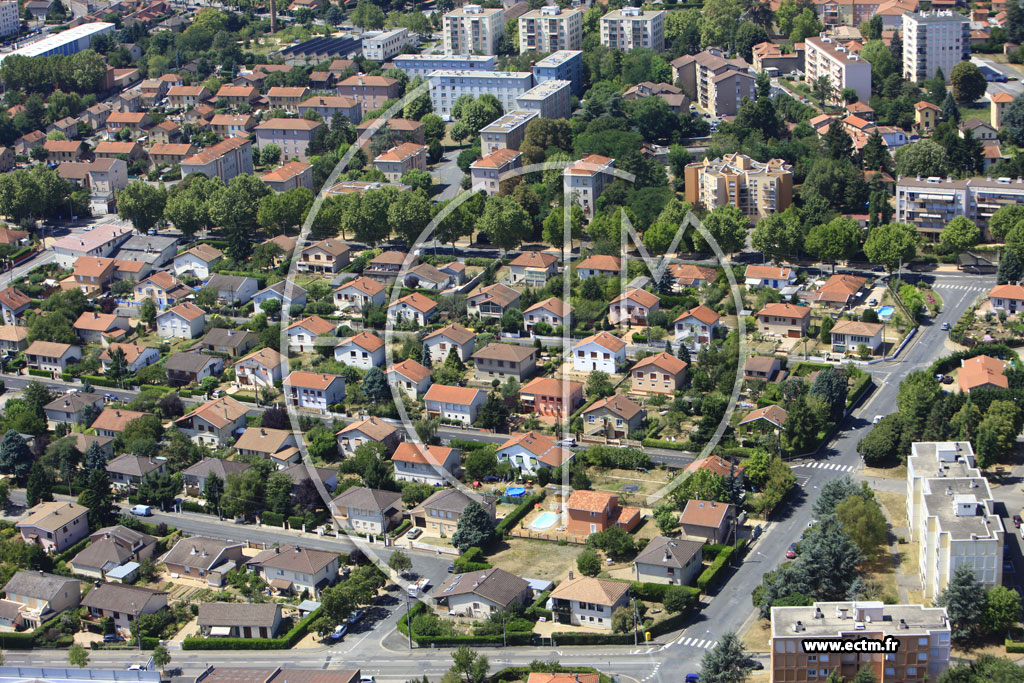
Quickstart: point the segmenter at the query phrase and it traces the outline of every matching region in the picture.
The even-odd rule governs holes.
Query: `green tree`
[[[585,390],[588,399],[597,399],[611,396],[614,392],[614,387],[607,373],[600,371],[593,371],[588,376],[586,381]]]
[[[678,525],[679,517],[679,510],[668,500],[662,500],[657,503],[653,510],[653,517],[658,528],[662,534],[668,534],[674,531]]]
[[[689,500],[701,500],[723,502],[728,502],[730,496],[725,478],[707,469],[702,468],[691,474],[670,494],[676,502],[678,508],[682,509]]]
[[[489,669],[489,663],[486,656],[475,652],[467,646],[461,645],[452,654],[453,663],[448,672],[458,681],[465,683],[484,683]]]
[[[952,93],[947,91],[941,105],[940,115],[942,120],[948,122],[956,124],[960,123],[961,117],[960,112]]]
[[[802,234],[795,212],[772,213],[759,219],[751,235],[751,245],[766,257],[777,262],[796,253],[799,248]],[[665,253],[664,249],[653,253]]]
[[[832,159],[841,160],[849,159],[853,152],[853,141],[849,134],[837,121],[833,120],[826,133],[822,138],[822,149],[825,155]],[[823,77],[827,80],[829,77]]]
[[[805,396],[800,396],[789,407],[788,416],[783,429],[783,443],[786,450],[792,454],[801,454],[806,453],[813,449],[817,443],[818,433],[820,426],[820,417],[810,407]]]
[[[1013,228],[1020,226],[1024,226],[1024,205],[1014,204],[1009,204],[1000,207],[989,219],[989,229],[995,240],[1004,240]]]
[[[459,519],[456,530],[452,537],[452,544],[462,552],[473,546],[482,547],[487,544],[494,535],[494,521],[483,507],[478,502],[471,500],[464,509]]]
[[[68,663],[79,668],[84,668],[88,665],[89,657],[88,651],[79,643],[74,643],[68,651]]]
[[[958,643],[962,643],[973,637],[981,626],[984,615],[984,611],[978,607],[985,605],[985,591],[981,583],[976,580],[972,567],[967,564],[960,564],[955,570],[947,586],[937,598],[935,604],[946,609],[953,640]]]
[[[597,548],[613,559],[620,560],[626,559],[636,552],[636,541],[630,534],[620,527],[615,526],[589,535],[586,542],[589,547]]]
[[[467,480],[480,480],[489,475],[496,474],[498,467],[498,461],[493,446],[474,449],[466,455],[464,465]],[[495,396],[492,392],[491,396]]]
[[[977,65],[969,61],[962,61],[953,66],[950,76],[953,97],[958,103],[962,104],[974,102],[985,93],[987,86],[987,81]]]
[[[981,241],[981,231],[972,221],[962,216],[956,216],[943,229],[940,236],[940,242],[952,252],[958,254],[974,247]]]
[[[159,644],[152,650],[152,657],[154,665],[162,669],[168,665],[171,661],[171,656],[167,648],[163,644]]]
[[[224,481],[215,473],[210,473],[206,478],[203,489],[203,497],[209,507],[214,508],[219,508],[222,496],[224,492]]]
[[[859,249],[861,229],[855,220],[844,216],[840,216],[825,224],[812,227],[808,232],[804,242],[804,249],[809,253],[822,261],[832,264],[833,270],[837,262],[846,260],[852,257]]]
[[[984,630],[993,635],[1002,636],[1021,619],[1021,597],[1017,591],[1003,586],[996,586],[986,591],[981,625]]]
[[[891,170],[892,164],[892,159],[883,143],[881,136],[876,129],[869,137],[863,151],[863,165],[866,170],[875,170],[887,172]]]
[[[52,489],[52,477],[43,466],[41,462],[37,461],[33,463],[29,473],[26,491],[26,505],[30,508],[41,502],[54,501]]]
[[[211,218],[224,226],[228,244],[227,254],[236,261],[243,261],[249,257],[252,252],[253,244],[252,236],[258,226],[258,213],[261,200],[273,191],[257,176],[243,174],[233,178],[224,191],[211,198]]]
[[[395,549],[392,553],[388,560],[388,567],[400,574],[403,574],[413,568],[413,564],[410,558],[401,549]]]
[[[745,243],[749,222],[739,209],[731,205],[718,206],[709,213],[703,221],[705,226],[720,248],[726,255],[740,250]],[[698,234],[693,235],[694,247],[699,251],[712,251],[705,241],[702,235]]]
[[[485,204],[483,215],[478,219],[477,226],[480,231],[487,235],[493,244],[504,250],[512,249],[530,234],[532,227],[532,220],[523,208],[510,196],[493,196],[488,198]]]
[[[597,554],[589,548],[584,548],[577,556],[576,561],[577,569],[583,576],[594,577],[600,573],[601,569],[601,562]]]
[[[734,632],[726,632],[719,640],[715,647],[705,652],[701,662],[700,679],[702,683],[742,683],[747,680],[752,669],[747,653],[743,650],[741,642]]]
[[[800,545],[800,556],[797,563],[803,572],[806,587],[811,594],[821,599],[833,600],[844,599],[855,576],[853,569],[862,562],[864,558],[858,547],[845,532],[840,521],[834,516],[825,516],[806,532]]]
[[[135,229],[140,233],[144,233],[153,228],[162,220],[167,199],[167,192],[161,187],[156,187],[140,180],[127,185],[124,189],[117,192],[117,209],[119,218],[130,221]]]
[[[350,21],[355,25],[366,30],[375,30],[384,28],[385,18],[384,12],[376,5],[368,1],[360,1],[350,16]]]
[[[899,455],[899,450],[901,434],[901,425],[898,413],[886,416],[875,425],[869,433],[858,442],[857,449],[859,453],[863,454],[865,464],[870,467],[879,467],[895,462]]]
[[[860,495],[853,495],[847,497],[837,505],[835,509],[836,515],[842,524],[843,530],[854,542],[864,556],[874,556],[885,543],[888,535],[888,527],[884,514],[879,505],[873,498],[869,499]]]
[[[90,528],[101,528],[110,524],[116,517],[117,512],[114,504],[109,477],[105,469],[99,468],[91,471],[84,489],[78,498],[78,503],[89,510],[88,515]]]
[[[895,153],[895,165],[897,174],[906,177],[918,176],[931,177],[945,177],[948,173],[950,166],[948,155],[945,149],[937,143],[930,140],[923,140],[902,146]]]
[[[677,614],[686,610],[694,603],[694,596],[685,586],[671,586],[665,591],[663,603],[665,610],[672,614]]]
[[[387,383],[387,379],[383,371],[379,367],[374,367],[369,370],[364,377],[360,388],[364,396],[369,400],[375,402],[382,402],[390,396],[390,390]]]
[[[128,364],[124,350],[120,347],[116,347],[112,350],[108,351],[109,358],[105,375],[109,379],[115,382],[117,386],[123,388],[123,381],[129,372]]]
[[[13,430],[8,430],[0,441],[0,473],[10,475],[22,482],[29,473],[32,463],[32,454],[23,437],[17,432]]]
[[[917,245],[919,241],[919,235],[914,227],[903,223],[891,223],[873,228],[868,234],[863,247],[864,252],[870,262],[880,264],[886,267],[889,272],[895,271],[901,262],[906,263],[913,259],[917,253]]]

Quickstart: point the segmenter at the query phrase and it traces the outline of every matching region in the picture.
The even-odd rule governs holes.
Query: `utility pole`
[[[640,627],[638,612],[636,602],[636,598],[633,596],[632,601],[634,620],[634,646],[638,645],[638,630]]]
[[[410,650],[413,649],[413,644],[411,634],[412,630],[409,597],[408,589],[407,588],[405,597],[406,601],[407,612],[406,617],[409,648]]]
[[[506,623],[506,615],[504,609],[501,612],[502,619],[503,637],[503,647],[507,647]]]

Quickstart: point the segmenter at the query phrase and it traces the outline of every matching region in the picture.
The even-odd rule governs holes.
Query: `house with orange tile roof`
[[[431,299],[424,295],[417,292],[414,292],[399,299],[388,305],[387,314],[389,322],[393,324],[398,324],[404,322],[415,322],[421,327],[437,315],[437,304]]]
[[[192,173],[202,173],[210,178],[217,177],[227,184],[230,180],[239,175],[253,174],[252,143],[248,137],[238,136],[232,136],[187,158],[181,162],[181,170],[183,178]]]
[[[832,274],[824,284],[808,296],[808,300],[828,308],[841,309],[855,305],[868,278],[846,274]]]
[[[367,443],[382,443],[386,448],[386,453],[392,454],[402,440],[401,432],[393,425],[380,418],[371,416],[352,423],[340,430],[336,434],[340,454],[344,457],[349,457],[353,455],[358,447]]]
[[[484,317],[500,318],[506,310],[518,307],[521,293],[500,283],[496,283],[482,288],[467,298],[467,309],[470,315],[477,315]]]
[[[288,366],[287,358],[276,350],[266,346],[245,356],[234,363],[235,381],[236,386],[258,388],[275,386],[275,382],[282,381],[287,372]]]
[[[382,366],[385,361],[384,341],[374,334],[364,331],[355,335],[341,339],[339,343],[334,347],[334,357],[336,361],[365,370]]]
[[[733,522],[736,516],[736,509],[734,505],[712,501],[694,500],[688,501],[680,518],[680,523],[684,537],[701,540],[713,544],[725,543],[733,532]]]
[[[257,125],[255,129],[257,145],[261,151],[269,145],[275,145],[281,149],[282,157],[286,159],[297,158],[301,161],[308,162],[307,148],[317,134],[317,130],[326,125],[321,121],[291,118],[272,118]]]
[[[577,372],[603,371],[609,374],[613,374],[626,364],[626,343],[621,339],[603,331],[584,339],[575,345],[572,350],[573,362],[573,369]]]
[[[766,335],[772,335],[791,338],[799,338],[806,336],[810,321],[810,307],[781,303],[767,303],[755,316],[758,322],[758,331]]]
[[[201,85],[195,86],[172,86],[167,92],[168,105],[175,108],[187,109],[212,98],[212,94],[206,87]]]
[[[652,313],[660,310],[660,297],[643,289],[633,288],[625,291],[611,301],[608,316],[609,323],[613,325],[631,325],[646,326],[648,316]]]
[[[24,350],[28,347],[27,336],[27,327],[23,326],[17,326],[10,324],[0,325],[0,350],[14,354]]]
[[[576,268],[577,276],[581,279],[598,276],[602,276],[619,277],[622,269],[622,261],[620,257],[599,254],[595,254],[588,257],[576,264]]]
[[[109,159],[122,158],[121,155],[127,156],[129,162],[146,158],[147,154],[144,148],[136,142],[106,141],[100,141],[96,146],[93,151],[95,159]]]
[[[376,76],[357,74],[348,77],[338,83],[337,88],[338,95],[351,97],[359,101],[364,112],[377,110],[390,99],[400,97],[400,85],[399,80],[383,76]]]
[[[161,166],[171,166],[182,163],[185,159],[197,153],[198,149],[196,146],[190,143],[159,143],[154,145],[150,148],[149,155],[151,167],[155,169]]]
[[[81,349],[77,346],[61,343],[36,340],[29,345],[25,353],[28,368],[53,372],[65,372],[69,364],[78,362],[82,356]]]
[[[615,160],[605,156],[594,154],[590,154],[568,165],[563,171],[563,188],[565,195],[581,206],[588,220],[593,218],[598,197],[602,194],[605,187],[613,182],[615,177],[611,172],[614,168]]]
[[[645,358],[637,362],[630,370],[631,378],[630,392],[644,394],[660,394],[673,395],[675,391],[681,389],[685,382],[688,364],[676,357],[663,352]]]
[[[75,260],[72,283],[86,295],[100,293],[113,282],[116,268],[115,259],[102,257],[81,256]]]
[[[75,322],[73,326],[80,339],[85,343],[100,343],[105,336],[119,336],[130,330],[129,318],[112,314],[107,314],[88,311],[84,311]]]
[[[426,393],[432,382],[430,370],[418,362],[412,359],[407,359],[401,362],[393,364],[387,371],[386,375],[389,385],[397,386],[399,390],[413,400]]]
[[[673,278],[675,288],[681,290],[687,288],[698,288],[715,281],[718,275],[718,271],[714,268],[707,267],[689,264],[673,264],[669,266],[669,272]]]
[[[105,408],[89,427],[98,435],[104,437],[115,438],[122,433],[127,425],[134,420],[149,415],[148,413],[141,412],[118,408]]]
[[[261,175],[261,180],[275,192],[280,193],[301,187],[313,190],[313,182],[312,165],[296,160],[291,160],[273,170]]]
[[[139,302],[149,299],[153,301],[159,311],[170,306],[174,306],[180,301],[193,293],[191,289],[185,286],[167,271],[161,270],[152,273],[137,283],[134,289],[134,299]]]
[[[577,626],[608,630],[612,630],[612,616],[616,609],[628,607],[630,600],[630,582],[582,576],[576,578],[571,570],[568,578],[557,586],[550,594],[546,606],[554,612],[561,623],[567,622]],[[575,682],[577,678],[569,678]]]
[[[744,416],[738,424],[738,430],[742,432],[764,431],[778,431],[782,429],[788,416],[787,411],[780,406],[773,404],[752,410]]]
[[[194,441],[215,447],[224,447],[246,429],[246,417],[250,408],[228,395],[208,402],[192,410],[174,421],[174,425]]]
[[[178,276],[189,274],[204,280],[210,277],[212,267],[223,257],[223,253],[218,249],[208,244],[201,243],[175,256],[174,261],[174,274]]]
[[[280,109],[294,114],[298,113],[299,104],[309,97],[309,89],[305,87],[274,86],[270,88],[266,93],[271,109]]]
[[[11,326],[17,325],[23,314],[28,309],[31,304],[31,299],[22,292],[13,286],[10,286],[0,292],[0,312],[2,312],[3,325]]]
[[[521,382],[535,374],[539,353],[537,349],[531,346],[493,342],[475,351],[471,357],[474,363],[474,377],[479,381],[489,382],[495,379],[503,381],[510,377]]]
[[[121,343],[113,342],[100,354],[101,366],[104,373],[108,372],[111,364],[111,354],[116,350],[120,350],[124,355],[129,373],[135,373],[142,369],[159,361],[161,356],[158,348],[133,343]]]
[[[242,455],[259,457],[272,461],[279,470],[295,463],[299,463],[301,459],[301,453],[298,447],[297,436],[292,429],[275,429],[263,427],[247,427],[235,443],[234,448]]]
[[[336,325],[316,315],[312,315],[297,321],[288,326],[285,330],[288,340],[289,350],[301,353],[315,350],[315,340],[320,336],[332,334],[336,330]]]
[[[929,133],[933,131],[938,121],[941,110],[939,106],[926,101],[919,101],[914,105],[915,111],[915,126],[921,133]]]
[[[565,329],[571,329],[572,306],[555,297],[550,297],[531,306],[523,313],[525,329],[532,335],[536,332],[539,325],[543,324],[549,327],[548,333],[554,333],[559,326]]]
[[[403,175],[410,170],[426,171],[427,153],[427,147],[416,143],[408,142],[403,142],[379,155],[373,161],[375,167],[383,173],[389,182],[400,182]]]
[[[477,418],[480,409],[486,400],[487,394],[484,390],[475,388],[432,384],[424,396],[426,414],[430,417],[437,417],[443,420],[453,420],[471,426]]]
[[[342,311],[349,309],[361,311],[367,305],[382,306],[386,300],[386,293],[384,285],[368,277],[362,276],[345,282],[337,287],[333,292],[333,298],[336,309]]]
[[[766,287],[778,290],[795,283],[797,278],[794,270],[787,266],[780,267],[778,266],[756,265],[751,264],[746,267],[744,275],[745,279],[745,285],[749,288]]]
[[[632,434],[640,431],[646,418],[646,411],[638,404],[623,396],[613,395],[597,401],[585,409],[582,414],[585,435],[590,436],[603,437],[609,439],[622,439],[627,438]]]
[[[613,493],[585,490],[574,490],[565,504],[568,515],[567,532],[579,536],[585,536],[603,531],[614,526],[620,527],[626,531],[632,531],[640,522],[642,515],[638,508],[621,506],[617,495]]]
[[[346,388],[344,379],[339,376],[307,371],[292,371],[285,379],[283,383],[286,398],[291,405],[299,409],[313,411],[326,414],[330,406],[337,404],[343,401],[346,395]]]
[[[508,462],[524,473],[533,474],[542,468],[552,468],[560,466],[572,459],[573,455],[572,451],[564,447],[553,437],[533,431],[522,433],[515,433],[507,440],[497,448],[496,454],[499,462]]]
[[[1004,373],[1005,367],[1001,360],[985,355],[980,355],[962,361],[958,376],[960,390],[966,394],[977,388],[995,388],[1008,389],[1008,380]]]
[[[218,91],[215,96],[216,100],[224,99],[228,106],[233,108],[242,105],[248,105],[258,99],[260,94],[256,88],[251,86],[244,86],[224,85]]]
[[[882,336],[884,332],[884,325],[880,323],[874,323],[851,320],[843,320],[836,322],[831,332],[832,350],[838,353],[857,353],[860,346],[864,345],[873,355],[879,353],[882,348]]]
[[[521,387],[519,394],[524,411],[538,417],[549,417],[557,419],[565,419],[575,411],[583,402],[583,382],[560,380],[549,377],[538,377]]]
[[[558,273],[558,265],[559,259],[556,255],[546,252],[531,250],[524,251],[509,263],[510,279],[511,284],[521,284],[532,287],[543,287],[549,279]]]
[[[1010,315],[1014,315],[1024,311],[1024,286],[1017,284],[1005,284],[998,285],[991,289],[987,296],[990,308],[995,312],[1004,312]]]
[[[83,152],[83,142],[75,140],[51,140],[47,139],[43,146],[47,153],[47,160],[52,163],[68,162],[75,162],[80,160]]]
[[[454,477],[458,471],[461,458],[459,450],[441,446],[416,444],[407,441],[399,444],[392,456],[396,481],[411,481],[439,485],[447,485],[449,480],[442,472]]]
[[[299,116],[304,116],[307,112],[312,111],[320,114],[325,121],[330,121],[335,113],[340,113],[354,124],[362,120],[362,108],[360,102],[351,97],[326,95],[315,95],[302,101],[298,107]]]
[[[1011,93],[1003,91],[989,95],[990,103],[990,123],[992,128],[998,131],[1003,127],[1003,119],[1007,106],[1013,101],[1014,97]]]
[[[202,335],[205,325],[206,315],[204,310],[189,302],[184,302],[158,314],[157,319],[157,335],[163,338],[171,338],[192,339]]]
[[[704,305],[699,305],[683,313],[673,322],[674,334],[674,340],[677,345],[685,343],[689,351],[695,353],[714,337],[716,331],[720,326],[720,317],[716,312]]]
[[[503,175],[522,166],[522,154],[516,150],[501,148],[484,157],[478,159],[470,164],[470,173],[472,181],[471,187],[473,192],[484,192],[487,196],[498,195],[501,189],[501,179]]]
[[[235,136],[247,137],[258,122],[256,118],[247,114],[217,114],[211,118],[209,124],[211,131],[222,138],[229,138]]]

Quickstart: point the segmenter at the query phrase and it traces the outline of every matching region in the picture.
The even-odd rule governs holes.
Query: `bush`
[[[728,547],[721,551],[709,567],[706,568],[699,576],[697,582],[697,586],[701,591],[706,593],[708,590],[714,588],[723,576],[733,552],[732,547]]]
[[[688,450],[689,443],[681,441],[675,442],[660,439],[648,438],[644,438],[642,441],[642,445],[646,447],[657,448],[662,448],[681,451]]]
[[[945,374],[955,369],[961,365],[961,361],[980,355],[986,355],[999,358],[1015,358],[1016,354],[1008,345],[1000,343],[993,343],[989,344],[979,344],[970,349],[959,351],[934,361],[929,371],[930,375]]]
[[[263,524],[272,526],[283,527],[284,515],[270,511],[265,511],[262,515],[262,520]]]
[[[401,524],[390,532],[389,531],[389,536],[393,538],[400,536],[403,533],[412,525],[411,519],[406,519],[401,522]]]
[[[307,634],[311,623],[319,616],[319,608],[309,614],[283,636],[271,639],[265,638],[186,638],[182,644],[182,650],[263,650],[290,649]]]
[[[1009,638],[1006,638],[1004,643],[1007,653],[1024,653],[1024,642],[1019,642],[1013,641]]]
[[[491,565],[484,561],[484,555],[482,550],[478,547],[471,547],[463,554],[454,560],[454,567],[456,572],[461,573],[490,569]]]
[[[84,382],[88,381],[91,385],[110,388],[119,388],[117,382],[101,376],[87,375],[83,375],[80,379]]]
[[[51,371],[44,370],[32,368],[28,368],[28,373],[33,376],[48,378],[52,378],[53,374]]]
[[[508,529],[513,527],[531,511],[534,506],[542,501],[545,493],[541,493],[532,495],[526,498],[508,515],[497,524],[495,529],[496,537],[504,535]]]
[[[304,517],[300,516],[292,515],[287,518],[289,528],[294,529],[302,529],[305,521]]]

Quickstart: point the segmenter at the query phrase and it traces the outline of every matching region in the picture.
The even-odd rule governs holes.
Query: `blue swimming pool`
[[[890,306],[884,306],[878,309],[878,315],[881,317],[887,317],[892,315],[894,311],[894,308]]]
[[[505,490],[505,495],[511,497],[522,497],[525,493],[525,487],[510,487]]]
[[[551,512],[543,512],[530,524],[531,528],[539,530],[547,529],[553,527],[558,521],[559,517],[557,513]]]

